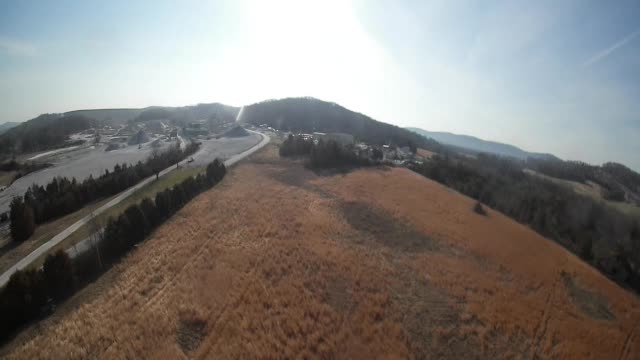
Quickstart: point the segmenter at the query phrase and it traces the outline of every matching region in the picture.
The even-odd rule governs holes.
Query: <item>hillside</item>
[[[46,150],[64,146],[68,140],[68,135],[93,127],[96,121],[81,115],[43,114],[34,119],[30,120],[12,128],[0,135],[0,157],[4,156],[7,157],[13,153],[18,154]]]
[[[186,125],[189,121],[202,120],[207,120],[215,122],[230,122],[235,121],[239,108],[216,103],[179,107],[150,107],[138,109],[95,109],[70,111],[63,114],[44,114],[16,126],[0,134],[0,154],[6,157],[13,153],[18,154],[51,149],[61,147],[66,145],[71,134],[97,126],[110,125],[121,125],[131,121],[165,120],[181,126]]]
[[[391,144],[399,146],[421,147],[433,151],[440,151],[441,147],[437,142],[423,137],[405,129],[386,123],[374,120],[367,116],[347,109],[337,104],[311,98],[288,98],[277,100],[270,100],[243,107],[239,121],[255,125],[266,124],[274,128],[286,131],[301,132],[331,132],[352,134],[357,140],[375,144]]]
[[[458,147],[474,151],[512,157],[520,159],[534,158],[539,159],[545,159],[549,160],[558,158],[550,154],[534,153],[525,151],[515,146],[497,142],[480,139],[472,136],[455,134],[447,132],[433,132],[417,128],[410,127],[406,129],[444,144]]]
[[[4,348],[0,355],[20,359],[61,356],[66,359],[93,358],[350,358],[424,358],[457,359],[494,358],[631,359],[640,352],[640,301],[559,246],[491,209],[486,217],[470,211],[475,201],[405,169],[371,168],[338,175],[317,175],[298,162],[280,159],[273,145],[231,170],[221,185],[195,198],[107,274],[64,304],[48,319],[28,329]]]
[[[201,104],[192,106],[176,107],[150,107],[143,109],[133,120],[137,121],[160,120],[167,120],[183,124],[190,121],[201,120],[215,120],[227,122],[235,121],[239,108],[217,103]]]
[[[15,122],[7,122],[0,124],[0,134],[1,134],[14,127],[20,124],[21,123]]]

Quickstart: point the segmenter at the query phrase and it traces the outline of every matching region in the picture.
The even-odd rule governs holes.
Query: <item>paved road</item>
[[[4,286],[8,281],[11,275],[18,270],[23,269],[31,265],[34,261],[54,247],[78,229],[90,221],[92,216],[91,214],[84,217],[39,247],[3,273],[0,277],[0,287]],[[127,198],[137,190],[151,182],[156,178],[152,176],[119,194],[113,199],[106,204],[94,211],[93,215],[97,216]],[[232,156],[225,161],[225,166],[229,167],[263,147],[270,141],[269,137],[258,132],[250,131],[251,133],[256,134],[262,137],[261,141],[253,147],[238,154]],[[159,176],[163,176],[175,169],[174,165],[161,172]],[[193,157],[205,156],[199,151]],[[80,247],[88,247],[85,243]],[[87,241],[86,238],[83,242]]]

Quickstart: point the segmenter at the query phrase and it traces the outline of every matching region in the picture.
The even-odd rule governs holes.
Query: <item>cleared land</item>
[[[587,181],[587,184],[574,181],[557,178],[545,175],[526,168],[525,172],[530,175],[540,177],[571,189],[577,193],[592,198],[597,201],[601,201],[623,213],[631,216],[640,217],[640,206],[631,203],[618,201],[605,200],[602,196],[601,186],[591,181]]]
[[[19,335],[1,354],[11,358],[295,358],[514,358],[633,359],[640,351],[640,301],[559,246],[492,210],[485,218],[471,211],[474,201],[405,169],[366,169],[344,174],[316,174],[303,168],[300,163],[278,159],[276,147],[270,146],[231,171],[220,185],[196,198],[107,274],[74,297],[53,316]]]

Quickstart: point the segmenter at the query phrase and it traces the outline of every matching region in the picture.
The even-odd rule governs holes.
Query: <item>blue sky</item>
[[[270,98],[293,96],[313,96],[341,104],[385,122],[431,130],[456,132],[513,144],[530,151],[551,152],[561,157],[599,163],[614,159],[640,171],[640,3],[636,1],[436,1],[327,1],[309,2],[288,0],[264,1],[50,1],[6,1],[0,2],[0,121],[24,121],[46,112],[61,112],[82,108],[141,107],[151,105],[184,105],[202,102],[218,102],[241,105]]]

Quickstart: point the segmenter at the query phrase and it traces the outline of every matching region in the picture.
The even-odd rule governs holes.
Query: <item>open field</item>
[[[72,298],[58,313],[23,332],[0,352],[9,358],[297,358],[442,358],[449,359],[504,358],[633,359],[640,353],[640,301],[559,246],[492,210],[485,218],[471,211],[474,201],[405,169],[374,168],[343,174],[314,174],[297,162],[278,159],[275,146],[269,146],[232,170],[220,185],[194,199],[106,275]]]

